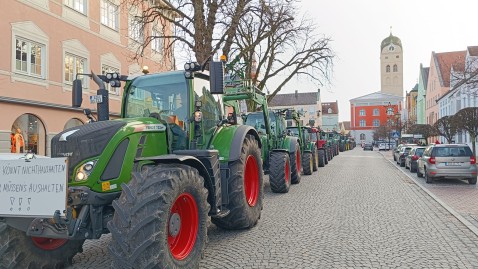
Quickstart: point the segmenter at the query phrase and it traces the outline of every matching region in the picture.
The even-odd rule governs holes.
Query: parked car
[[[421,177],[425,177],[427,183],[432,183],[434,179],[443,178],[467,179],[470,184],[476,184],[477,180],[477,173],[476,158],[467,144],[435,144],[427,147],[424,152],[422,157],[418,161],[418,165],[417,176]]]
[[[399,163],[398,159],[399,153],[402,147],[406,146],[411,147],[411,146],[415,146],[418,144],[399,144],[393,151],[393,156],[394,162],[395,160],[398,164]]]
[[[364,152],[366,150],[374,151],[373,150],[373,145],[370,143],[365,143],[363,147]]]
[[[391,149],[389,148],[391,148],[389,143],[383,142],[381,143],[379,143],[378,146],[379,151],[383,150],[387,150],[387,151]]]
[[[409,152],[413,147],[414,146],[411,146],[405,145],[401,147],[397,154],[397,160],[396,160],[398,164],[402,167],[406,166],[405,165],[405,158],[408,156]]]
[[[405,168],[410,170],[410,172],[416,172],[417,170],[417,165],[418,159],[422,156],[424,151],[426,147],[424,146],[414,146],[409,152],[408,156],[405,159]]]

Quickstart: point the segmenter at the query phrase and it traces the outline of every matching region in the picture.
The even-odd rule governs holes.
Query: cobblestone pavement
[[[201,268],[376,268],[478,268],[478,237],[461,222],[431,197],[405,174],[395,167],[393,163],[375,151],[364,151],[360,148],[339,154],[327,166],[310,176],[303,176],[300,184],[291,186],[290,192],[286,194],[273,194],[266,183],[265,202],[261,220],[254,229],[239,231],[224,231],[211,225],[208,231],[209,239],[204,258],[201,262]],[[74,264],[71,268],[109,268],[110,260],[106,246],[111,238],[107,235],[96,241],[90,240],[85,243],[84,252],[74,257]]]

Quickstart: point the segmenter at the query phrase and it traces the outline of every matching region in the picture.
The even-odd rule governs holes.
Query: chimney
[[[297,100],[298,96],[298,90],[295,90],[295,97]]]

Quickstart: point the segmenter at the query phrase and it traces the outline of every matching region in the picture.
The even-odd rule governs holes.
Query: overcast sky
[[[440,52],[465,50],[467,46],[478,45],[478,1],[472,0],[414,0],[397,0],[393,1],[383,0],[302,0],[298,7],[318,24],[318,32],[332,38],[331,46],[336,53],[332,84],[322,88],[322,102],[339,100],[339,121],[350,120],[350,99],[380,90],[380,42],[389,35],[391,25],[393,34],[401,39],[404,52],[404,91],[410,91],[418,81],[419,66],[422,62],[426,68],[430,65],[431,51]],[[318,85],[295,81],[280,93],[292,93],[296,88],[301,92],[316,91]]]

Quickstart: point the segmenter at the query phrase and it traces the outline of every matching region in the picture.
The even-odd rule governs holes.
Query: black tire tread
[[[302,158],[302,163],[304,175],[312,175],[313,169],[312,165],[311,164],[312,153],[310,152],[305,152]]]
[[[112,201],[115,212],[113,219],[107,225],[112,235],[112,239],[109,246],[109,251],[112,257],[112,268],[198,268],[207,240],[207,223],[209,208],[207,201],[208,192],[204,185],[204,180],[195,168],[181,164],[161,164],[157,165],[144,167],[142,172],[133,172],[131,181],[127,184],[122,184],[122,193],[118,200]],[[195,198],[198,209],[199,227],[195,245],[190,254],[184,260],[177,260],[171,255],[168,244],[168,236],[167,231],[170,209],[177,197],[183,192],[188,192]]]
[[[291,183],[294,184],[299,184],[301,179],[301,173],[300,168],[297,167],[296,157],[296,153],[298,152],[300,157],[300,146],[297,142],[295,149],[296,149],[295,152],[290,153],[291,172]]]
[[[72,264],[73,257],[78,253],[83,251],[82,246],[85,240],[69,240],[62,246],[54,250],[44,250],[40,249],[34,245],[30,237],[24,232],[11,227],[4,223],[0,222],[0,268],[22,268],[37,268],[41,269],[45,268],[63,268]]]
[[[270,159],[270,172],[269,177],[270,185],[272,192],[277,193],[288,193],[290,186],[290,163],[289,154],[282,152],[272,152]],[[289,175],[286,175],[286,168],[285,170],[286,165],[289,165]],[[289,178],[288,182],[286,182],[286,176]]]
[[[247,135],[243,143],[239,160],[229,163],[230,173],[231,175],[228,181],[229,199],[228,209],[231,211],[228,215],[222,218],[212,218],[211,221],[217,226],[224,229],[246,229],[254,227],[257,223],[261,215],[261,211],[263,206],[263,198],[264,194],[263,187],[263,170],[261,160],[261,152],[256,139],[252,135]],[[257,161],[259,180],[259,196],[255,206],[251,207],[247,203],[244,192],[244,168],[246,159],[248,155],[253,155]]]
[[[319,158],[318,162],[318,166],[320,167],[324,167],[325,165],[325,151],[323,149],[319,149],[321,150],[318,150],[318,158]]]

